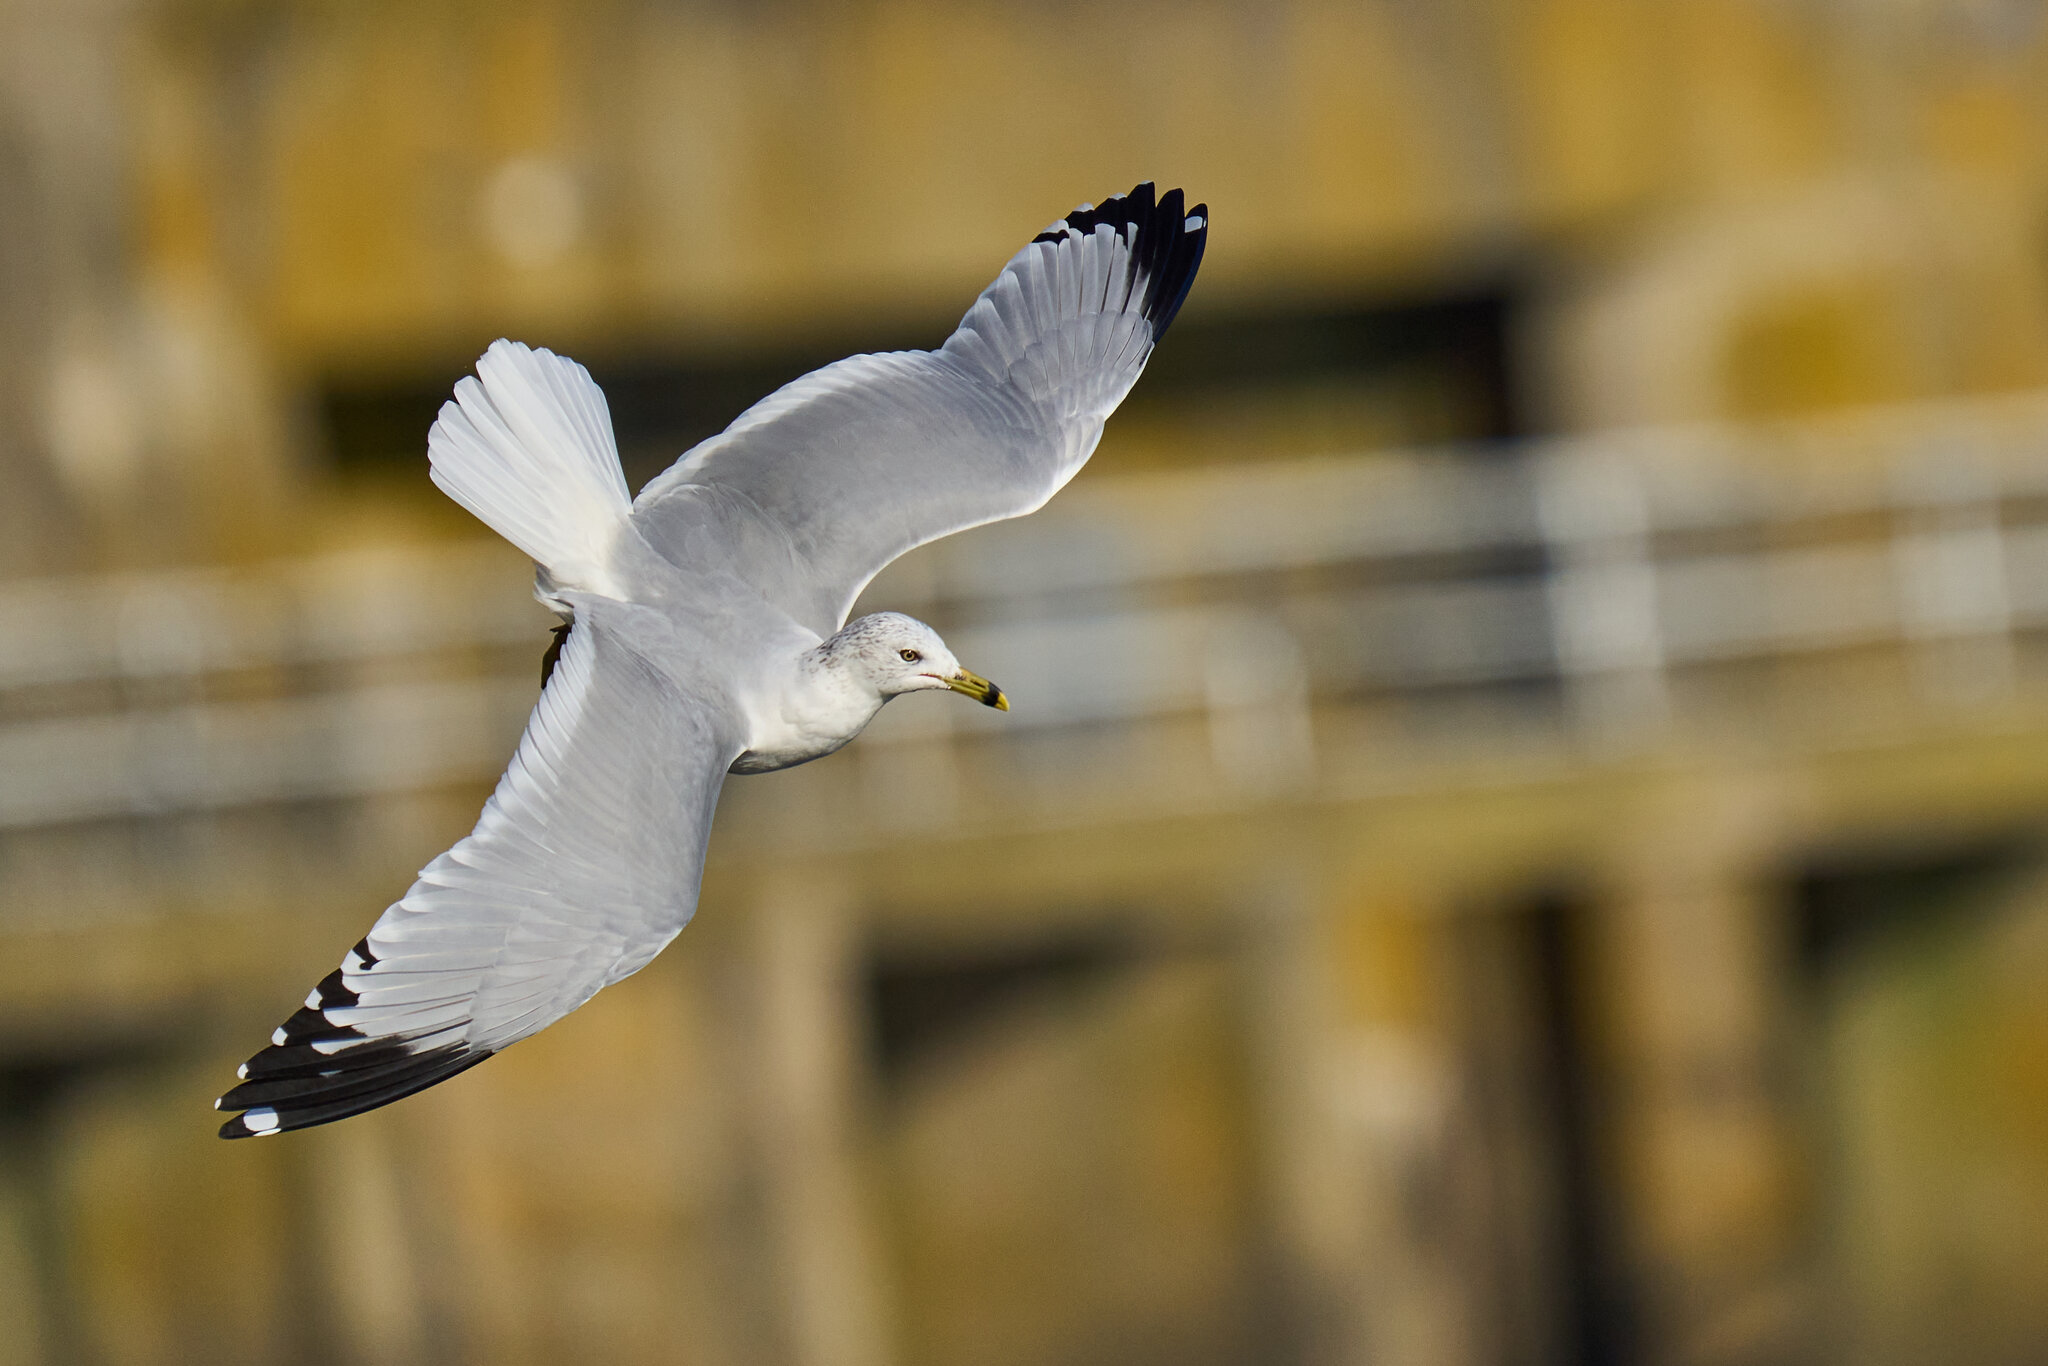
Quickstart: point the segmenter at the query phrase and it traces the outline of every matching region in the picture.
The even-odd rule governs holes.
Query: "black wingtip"
[[[286,1079],[243,1082],[216,1102],[216,1108],[242,1110],[219,1127],[222,1139],[258,1137],[312,1127],[367,1112],[437,1084],[490,1058],[494,1050],[453,1043],[413,1053],[400,1048],[377,1049],[374,1042],[366,1056],[344,1051],[330,1058],[330,1067],[317,1075]]]
[[[378,1107],[436,1083],[488,1057],[492,1052],[462,1040],[467,1021],[448,1021],[408,1031],[370,1034],[329,1014],[360,1005],[359,993],[347,985],[346,972],[366,970],[379,961],[366,936],[350,953],[354,963],[327,975],[303,1004],[273,1033],[271,1042],[238,1069],[238,1083],[215,1101],[216,1110],[241,1111],[220,1126],[220,1137],[229,1139],[264,1136],[325,1123]]]
[[[273,1125],[263,1129],[251,1128],[245,1115],[237,1115],[222,1125],[218,1132],[218,1136],[223,1139],[234,1139],[267,1136],[272,1134],[284,1132],[284,1128]]]
[[[1036,242],[1058,242],[1072,233],[1088,235],[1104,224],[1131,235],[1133,268],[1145,277],[1145,292],[1140,312],[1152,326],[1155,345],[1177,315],[1190,290],[1205,249],[1209,221],[1206,203],[1185,210],[1183,191],[1177,188],[1156,196],[1154,183],[1146,180],[1124,195],[1113,196],[1099,205],[1079,207],[1032,240]]]

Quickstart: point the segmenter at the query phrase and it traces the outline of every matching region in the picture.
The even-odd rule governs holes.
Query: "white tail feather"
[[[444,492],[535,560],[558,585],[618,596],[612,573],[614,546],[632,511],[604,396],[581,364],[504,339],[494,342],[477,364],[478,379],[466,377],[455,386],[455,400],[444,405],[428,439],[432,479]]]

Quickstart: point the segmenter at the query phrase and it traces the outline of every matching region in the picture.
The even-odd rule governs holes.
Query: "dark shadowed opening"
[[[1573,898],[1553,891],[1538,898],[1523,917],[1533,984],[1534,1048],[1554,1125],[1550,1144],[1558,1193],[1557,1272],[1556,1366],[1629,1366],[1638,1360],[1635,1300],[1625,1275],[1623,1250],[1615,1245],[1610,1164],[1603,1160],[1601,1099],[1592,1057],[1591,1026],[1584,1014],[1592,994],[1587,979],[1586,909]]]
[[[1796,943],[1799,964],[1809,983],[1825,977],[1836,964],[1868,942],[1897,933],[1938,926],[1987,912],[2000,904],[1996,892],[2037,865],[2040,852],[2037,840],[2022,831],[1946,847],[1920,845],[1852,847],[1816,855],[1795,877]]]
[[[1132,946],[1106,934],[1093,934],[1000,945],[979,945],[947,955],[879,950],[870,961],[865,982],[869,1035],[877,1075],[885,1088],[893,1086],[924,1063],[974,1039],[977,1034],[1018,1009],[1097,987],[1134,961]]]
[[[1416,439],[1496,440],[1524,434],[1525,416],[1511,368],[1512,295],[1504,289],[1477,286],[1423,299],[1299,307],[1231,308],[1206,306],[1198,288],[1149,366],[1133,403],[1169,409],[1176,399],[1320,383],[1376,385],[1392,381],[1429,388],[1446,413]],[[685,351],[653,345],[637,350],[577,354],[606,392],[630,486],[636,489],[693,445],[719,432],[753,403],[802,375],[851,353],[937,347],[958,320],[951,314],[913,323],[887,322],[857,332],[838,330],[777,346]],[[468,362],[451,356],[442,372],[331,379],[317,389],[316,408],[337,472],[374,474],[425,468],[426,433]],[[532,334],[521,339],[544,346],[549,338]]]

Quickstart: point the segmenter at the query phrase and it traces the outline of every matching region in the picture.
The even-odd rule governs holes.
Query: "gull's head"
[[[933,628],[902,613],[884,612],[858,618],[827,642],[827,657],[835,667],[844,668],[874,688],[885,699],[912,691],[950,689],[995,708],[1008,711],[1010,702],[996,684],[964,668]]]

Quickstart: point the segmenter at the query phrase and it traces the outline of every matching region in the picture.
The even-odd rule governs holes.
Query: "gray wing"
[[[645,966],[681,929],[694,911],[710,823],[724,773],[739,750],[711,706],[685,692],[623,641],[600,604],[580,612],[510,766],[470,835],[435,860],[250,1061],[217,1108],[243,1111],[221,1128],[223,1138],[280,1132],[359,1114],[441,1081],[564,1016],[600,989]]]
[[[1185,210],[1179,189],[1155,201],[1150,183],[1060,220],[1015,256],[940,350],[856,356],[807,375],[765,399],[646,487],[635,502],[634,521],[650,544],[677,563],[699,568],[713,558],[743,575],[773,603],[823,636],[839,628],[861,588],[888,562],[919,544],[971,526],[1033,512],[1067,482],[1092,454],[1107,417],[1127,393],[1187,294],[1207,241],[1207,206]]]

